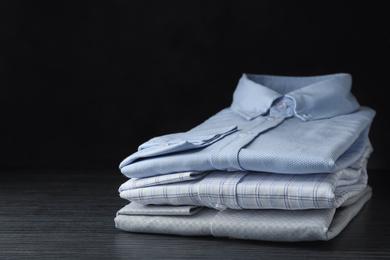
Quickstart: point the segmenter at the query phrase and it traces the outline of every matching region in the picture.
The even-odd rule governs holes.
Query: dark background
[[[116,175],[120,161],[135,151],[140,143],[157,135],[188,130],[231,103],[233,92],[242,73],[307,76],[343,72],[351,73],[353,77],[353,93],[362,105],[373,107],[377,112],[370,136],[375,150],[369,163],[369,168],[387,168],[389,146],[388,99],[385,94],[388,90],[390,51],[389,13],[384,1],[303,1],[264,1],[81,1],[0,1],[0,169],[112,169]]]

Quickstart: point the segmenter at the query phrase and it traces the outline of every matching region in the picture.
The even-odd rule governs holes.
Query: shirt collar
[[[344,73],[339,73],[330,75],[303,77],[277,76],[265,75],[243,74],[233,95],[233,100],[231,109],[248,120],[251,120],[261,115],[267,114],[272,105],[278,100],[284,97],[293,99],[294,115],[304,121],[334,117],[356,111],[359,107],[358,102],[350,92],[352,81],[351,75]]]

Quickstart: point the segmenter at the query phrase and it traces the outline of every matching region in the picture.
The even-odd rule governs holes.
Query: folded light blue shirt
[[[357,161],[362,155],[366,147],[369,129],[375,113],[372,109],[360,106],[351,93],[351,75],[341,73],[331,75],[307,77],[292,77],[244,74],[240,80],[234,93],[232,105],[213,116],[203,123],[187,132],[166,135],[154,138],[141,145],[138,151],[126,158],[120,165],[121,172],[129,178],[141,178],[187,171],[256,171],[293,174],[330,173],[340,171]]]

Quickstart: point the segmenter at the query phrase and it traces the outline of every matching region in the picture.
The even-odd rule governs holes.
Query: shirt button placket
[[[210,156],[211,164],[218,170],[224,170],[228,169],[231,171],[241,171],[246,170],[241,167],[239,160],[239,154],[241,149],[248,144],[261,133],[279,124],[283,121],[285,117],[277,115],[279,116],[274,116],[260,117],[256,119],[246,126],[246,130],[239,131],[236,135],[236,138],[227,145],[223,147],[216,153]]]

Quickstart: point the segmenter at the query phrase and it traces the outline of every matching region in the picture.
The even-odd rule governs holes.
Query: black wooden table
[[[119,198],[117,190],[120,184],[127,180],[117,170],[107,171],[75,171],[55,170],[33,171],[0,171],[0,259],[22,259],[26,258],[53,259],[59,258],[72,259],[196,259],[204,258],[211,259],[314,259],[390,259],[390,243],[389,170],[371,170],[369,182],[375,191],[373,197],[354,220],[346,228],[341,234],[331,241],[323,242],[280,243],[257,241],[250,241],[208,237],[186,237],[162,235],[126,233],[115,228],[113,220],[117,211],[127,203]]]

